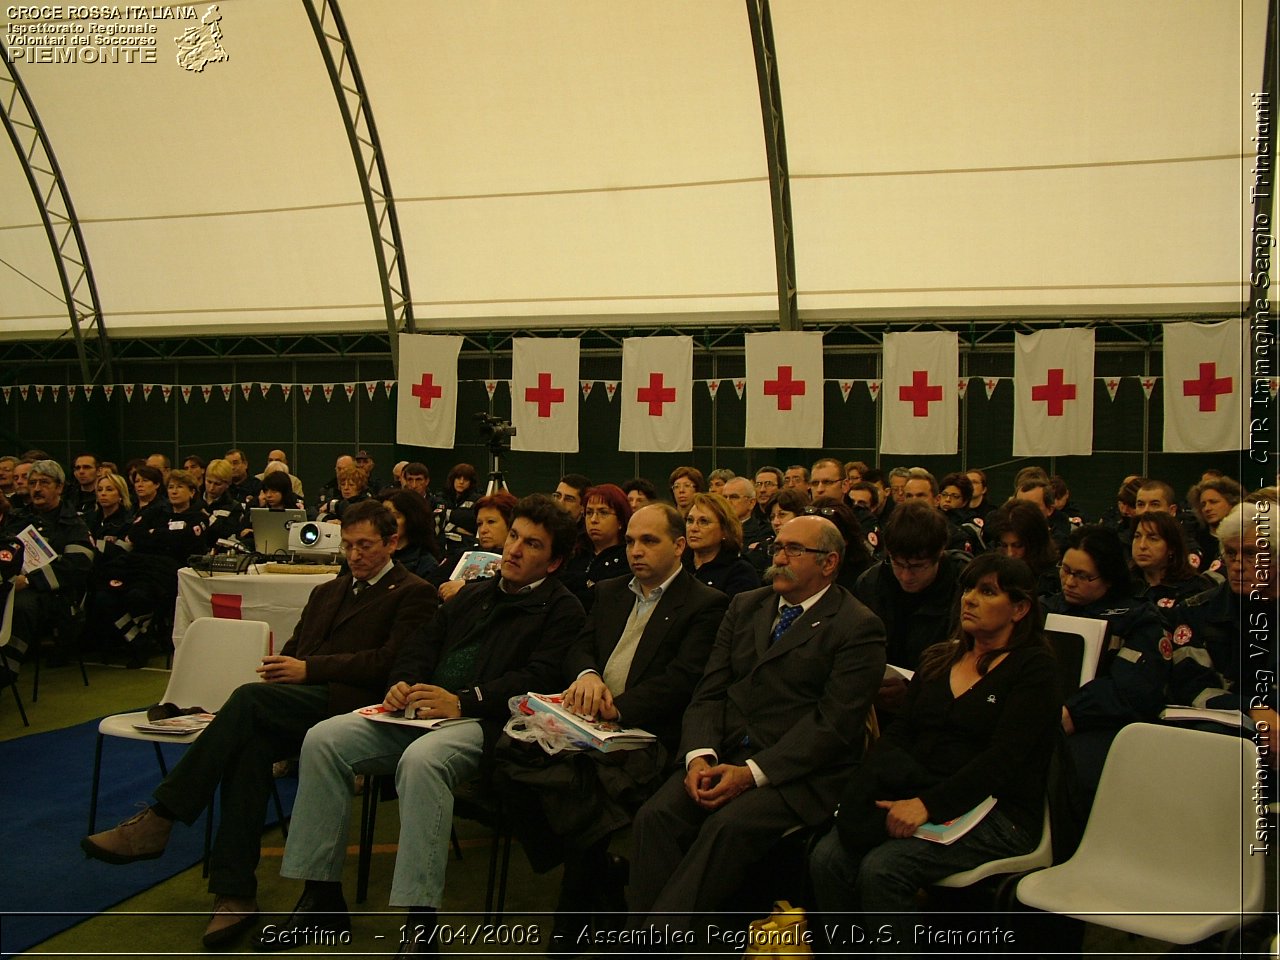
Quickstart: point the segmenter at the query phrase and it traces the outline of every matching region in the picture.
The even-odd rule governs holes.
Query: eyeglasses
[[[1059,563],[1058,568],[1062,580],[1073,579],[1080,583],[1089,584],[1101,579],[1100,575],[1090,575],[1072,568],[1063,563]]]
[[[732,501],[747,499],[751,499],[747,496],[740,493],[729,493],[723,495],[727,500]]]
[[[701,528],[706,528],[719,524],[716,519],[704,516],[695,518],[691,516],[686,519],[686,526],[695,526]]]
[[[360,540],[362,541],[351,542],[343,541],[340,548],[342,553],[347,554],[358,552],[362,554],[367,554],[386,542],[379,540]]]
[[[821,516],[827,518],[835,518],[838,514],[838,510],[833,507],[824,507],[806,506],[803,510],[804,514],[810,516]]]
[[[557,501],[576,503],[580,502],[580,497],[573,494],[565,494],[558,491],[552,493],[552,498]]]
[[[918,573],[938,565],[940,561],[941,557],[931,559],[911,561],[901,560],[890,556],[889,560],[893,568],[904,573]]]
[[[819,555],[828,555],[831,551],[815,548],[810,548],[797,543],[782,543],[775,540],[769,547],[770,555],[774,556],[783,551],[789,559],[797,559],[807,553]]]
[[[776,489],[778,486],[777,482],[773,480],[757,480],[754,485],[758,489],[768,489],[772,488]]]
[[[584,512],[585,518],[606,518],[615,517],[616,513],[610,509],[602,508],[587,508]]]

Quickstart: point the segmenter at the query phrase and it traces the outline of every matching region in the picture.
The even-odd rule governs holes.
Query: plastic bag
[[[522,695],[509,698],[511,717],[504,727],[504,733],[514,740],[527,743],[537,743],[548,754],[553,756],[561,752],[585,750],[588,745],[582,742],[579,734],[565,726],[552,714],[535,711],[527,705],[527,697]]]

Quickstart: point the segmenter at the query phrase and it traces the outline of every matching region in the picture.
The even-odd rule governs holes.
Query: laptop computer
[[[307,520],[306,511],[302,509],[273,510],[268,508],[250,508],[250,518],[253,532],[255,553],[270,558],[288,558],[289,526],[295,523],[302,523]]]

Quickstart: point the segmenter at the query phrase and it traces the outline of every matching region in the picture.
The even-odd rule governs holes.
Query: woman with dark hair
[[[292,485],[288,472],[284,470],[266,472],[262,479],[258,498],[260,507],[274,510],[297,509],[303,508],[301,501],[293,490]]]
[[[991,511],[986,518],[986,539],[992,550],[1026,563],[1037,577],[1037,593],[1042,596],[1058,593],[1060,586],[1057,566],[1058,551],[1041,508],[1029,501],[1013,500]]]
[[[833,522],[839,530],[845,543],[845,550],[841,567],[834,581],[852,593],[859,576],[874,563],[859,523],[852,509],[844,501],[829,497],[823,497],[802,508],[802,514],[821,516]]]
[[[740,556],[742,541],[742,526],[729,502],[719,494],[697,493],[692,497],[686,517],[686,550],[683,556],[684,565],[697,580],[732,597],[741,592],[759,587],[761,583],[759,575],[751,564]]]
[[[594,598],[594,585],[600,581],[630,574],[624,540],[632,509],[626,494],[617,485],[605,483],[591,487],[585,493],[583,514],[587,547],[581,545],[573,558],[567,563],[561,576],[562,583],[579,599],[585,610],[590,611]]]
[[[621,488],[627,496],[633,512],[643,506],[653,502],[657,502],[659,498],[656,488],[649,480],[642,478],[634,478],[623,483]]]
[[[696,468],[689,466],[679,466],[670,474],[668,482],[674,502],[682,516],[687,516],[695,495],[707,491],[707,483],[702,473]]]
[[[1131,548],[1131,561],[1133,570],[1134,595],[1154,603],[1168,625],[1172,623],[1169,611],[1180,601],[1215,587],[1214,579],[1198,572],[1192,564],[1181,523],[1171,514],[1161,511],[1149,511],[1136,518]]]
[[[966,473],[954,472],[946,475],[938,482],[938,504],[940,509],[947,513],[950,521],[956,526],[973,520],[977,514],[968,506],[973,497],[973,485]]]
[[[783,524],[794,517],[803,515],[806,508],[810,505],[806,496],[797,490],[790,488],[783,488],[774,494],[767,507],[767,517],[771,530],[771,535],[755,544],[751,551],[751,556],[756,558],[762,571],[772,564],[772,545],[777,533]],[[765,562],[759,562],[762,556]]]
[[[398,543],[393,559],[417,576],[425,578],[438,567],[440,562],[436,555],[438,549],[435,538],[432,517],[425,498],[413,491],[389,489],[382,493],[381,500],[396,519]]]
[[[133,480],[132,485],[135,493],[136,507],[136,513],[140,515],[148,508],[154,505],[164,505],[167,499],[159,494],[165,481],[161,471],[142,462],[132,469]]]
[[[1061,720],[1077,775],[1079,793],[1074,799],[1076,825],[1083,827],[1111,741],[1121,728],[1132,722],[1154,722],[1164,704],[1164,695],[1173,649],[1154,604],[1132,597],[1127,553],[1116,532],[1096,523],[1073,530],[1059,567],[1061,592],[1044,600],[1046,612],[1106,621],[1106,637],[1094,678],[1066,698]]]
[[[501,555],[507,539],[517,498],[503,490],[482,497],[476,503],[476,549]],[[437,570],[426,579],[436,585],[442,602],[447,601],[455,595],[467,581],[450,579],[462,554],[446,553]]]
[[[476,527],[475,502],[479,494],[477,472],[470,463],[458,463],[449,471],[441,499],[438,532],[446,543],[469,543],[474,540]]]
[[[1049,770],[1061,705],[1055,661],[1043,633],[1033,574],[1022,562],[989,552],[975,559],[959,574],[960,620],[953,638],[924,650],[899,717],[875,744],[848,784],[834,829],[817,844],[809,861],[818,908],[825,913],[860,911],[878,915],[872,923],[908,925],[894,915],[914,912],[918,888],[991,860],[1028,853],[1039,843]],[[989,797],[996,803],[969,832],[947,846],[914,836],[925,823],[942,824],[974,809]]]

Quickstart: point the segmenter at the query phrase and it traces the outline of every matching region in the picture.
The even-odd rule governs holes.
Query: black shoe
[[[352,928],[347,904],[341,894],[325,896],[305,890],[290,915],[283,923],[264,925],[254,943],[254,949],[267,952],[283,951],[302,946],[313,947],[331,947],[341,944]]]

